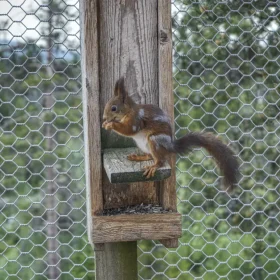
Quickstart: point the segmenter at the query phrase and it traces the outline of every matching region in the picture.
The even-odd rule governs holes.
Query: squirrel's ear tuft
[[[125,88],[124,81],[124,77],[122,77],[116,82],[114,91],[114,95],[119,97],[119,99],[121,99],[124,103],[125,101],[125,100],[128,95],[128,94]]]

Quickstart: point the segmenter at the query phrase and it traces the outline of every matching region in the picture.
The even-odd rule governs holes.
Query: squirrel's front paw
[[[106,124],[108,123],[107,120],[102,123],[102,128],[105,128]]]
[[[103,123],[102,128],[103,126],[106,130],[110,130],[113,129],[113,122],[105,122],[107,123]]]

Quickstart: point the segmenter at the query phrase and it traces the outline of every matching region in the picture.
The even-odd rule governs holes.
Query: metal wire
[[[77,0],[54,1],[40,0],[34,1],[0,1],[0,68],[1,72],[0,81],[1,88],[0,99],[0,263],[0,279],[94,279],[94,266],[93,251],[87,240],[83,143],[82,104],[81,93],[80,70],[79,13]]]
[[[177,157],[177,182],[178,210],[183,214],[183,234],[178,249],[165,249],[161,244],[151,241],[140,241],[138,249],[139,279],[163,280],[168,279],[264,279],[271,280],[280,279],[279,206],[279,168],[280,106],[279,83],[280,44],[279,37],[279,1],[200,1],[172,0],[174,54],[173,52],[176,138],[191,130],[205,130],[214,132],[233,148],[240,160],[242,177],[235,193],[230,195],[222,190],[219,172],[205,151],[198,149],[186,157]],[[94,263],[93,252],[87,240],[86,226],[82,115],[80,70],[78,0],[55,1],[39,0],[2,1],[0,3],[0,156],[0,279],[94,279]]]

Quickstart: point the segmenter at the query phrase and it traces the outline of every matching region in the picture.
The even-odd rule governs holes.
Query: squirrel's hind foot
[[[145,170],[143,174],[143,176],[144,176],[148,179],[155,176],[155,174],[156,170],[160,167],[157,165],[152,165],[150,166],[145,166],[144,169]]]

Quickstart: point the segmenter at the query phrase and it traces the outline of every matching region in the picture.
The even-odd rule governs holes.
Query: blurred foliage
[[[174,78],[176,136],[180,137],[189,130],[207,130],[218,134],[226,143],[230,142],[232,148],[240,158],[242,178],[235,193],[230,195],[220,189],[220,177],[211,158],[203,150],[197,150],[190,155],[177,159],[177,181],[178,209],[183,215],[183,235],[178,249],[167,250],[158,243],[150,241],[139,241],[139,279],[167,280],[204,279],[261,279],[274,280],[280,278],[279,207],[279,181],[280,173],[279,140],[280,134],[279,55],[280,51],[279,6],[275,1],[181,1],[173,0]],[[76,20],[79,12],[65,7],[64,1],[52,1],[48,7],[42,6],[38,14],[42,22],[38,28],[42,31],[36,43],[25,41],[19,38],[17,42],[1,42],[0,47],[0,242],[0,279],[48,279],[47,220],[46,200],[48,196],[47,172],[51,167],[57,189],[53,196],[57,220],[60,262],[60,279],[94,279],[93,252],[87,241],[86,231],[85,188],[83,162],[82,108],[80,74],[80,57],[76,46],[66,39],[63,29],[68,20]],[[47,126],[51,135],[53,148],[50,152],[45,136]],[[44,101],[46,96],[52,99],[52,108],[47,107]],[[46,22],[52,16],[53,31]]]
[[[1,42],[0,49],[0,204],[0,279],[52,279],[48,265],[55,254],[50,252],[52,245],[56,245],[58,263],[54,263],[58,271],[59,279],[94,279],[94,266],[93,251],[87,240],[86,219],[86,204],[84,169],[81,83],[80,79],[81,73],[79,47],[76,42],[80,39],[68,38],[67,21],[72,20],[72,28],[79,19],[79,12],[74,6],[66,7],[63,1],[44,1],[35,14],[41,21],[36,30],[40,33],[37,43],[33,43],[35,32],[29,41],[19,37],[17,41]],[[50,232],[56,233],[55,242],[51,242]],[[50,220],[50,212],[56,213],[51,217],[55,221]]]

